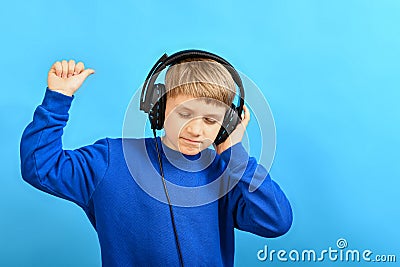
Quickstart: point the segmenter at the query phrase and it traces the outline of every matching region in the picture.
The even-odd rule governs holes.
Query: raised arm
[[[54,195],[74,202],[85,209],[96,185],[101,179],[106,171],[108,164],[108,143],[107,139],[100,140],[92,145],[87,146],[74,150],[63,150],[62,143],[62,135],[69,116],[68,112],[74,97],[73,95],[79,88],[88,75],[95,72],[90,69],[84,69],[84,65],[80,61],[76,66],[74,60],[53,63],[48,75],[48,84],[42,104],[37,107],[34,113],[33,119],[25,129],[22,136],[20,147],[21,171],[23,179],[38,189]]]

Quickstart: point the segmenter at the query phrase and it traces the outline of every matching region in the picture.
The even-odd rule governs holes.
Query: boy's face
[[[164,125],[165,135],[162,139],[163,143],[170,148],[187,155],[194,155],[210,146],[214,141],[219,131],[226,111],[226,107],[222,105],[216,105],[212,102],[208,104],[203,99],[185,95],[179,95],[175,97],[167,99]]]

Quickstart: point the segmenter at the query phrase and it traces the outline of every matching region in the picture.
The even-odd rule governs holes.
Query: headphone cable
[[[162,166],[162,162],[156,136],[156,131],[157,130],[153,129],[154,138],[157,152],[158,156],[158,161],[159,163],[162,180],[163,185],[165,194],[167,199],[172,223],[174,234],[175,239],[178,253],[180,264],[180,266],[184,267],[182,254],[178,237],[177,229],[176,228],[174,216],[170,199],[168,192],[167,187],[164,176],[164,174]]]

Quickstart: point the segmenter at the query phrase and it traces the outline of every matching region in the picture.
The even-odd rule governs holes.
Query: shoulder
[[[149,148],[147,148],[148,144],[152,138],[112,138],[108,137],[101,140],[106,140],[107,143],[108,141],[110,153],[112,155],[118,154],[116,155],[123,154],[130,154],[132,153],[137,154],[145,151]]]
[[[110,137],[106,137],[102,139],[97,140],[99,141],[106,140],[110,145],[117,146],[121,146],[126,144],[129,145],[134,145],[136,146],[141,144],[142,143],[148,142],[147,139],[152,139],[150,138],[122,138],[120,137],[116,138]]]

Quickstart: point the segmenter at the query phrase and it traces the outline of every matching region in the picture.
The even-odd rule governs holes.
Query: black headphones
[[[232,65],[224,59],[216,55],[206,51],[198,50],[184,50],[170,55],[165,54],[157,61],[150,71],[146,79],[142,89],[140,103],[140,109],[149,114],[149,118],[152,130],[161,130],[163,127],[165,117],[166,99],[166,94],[165,85],[161,83],[154,84],[158,76],[167,66],[171,66],[178,63],[183,60],[190,58],[205,58],[213,60],[223,65],[228,70],[239,89],[240,94],[238,106],[236,106],[232,103],[230,108],[226,111],[222,125],[214,143],[218,145],[225,141],[240,122],[244,103],[244,90],[241,78]]]

